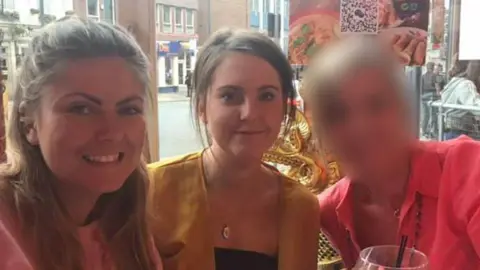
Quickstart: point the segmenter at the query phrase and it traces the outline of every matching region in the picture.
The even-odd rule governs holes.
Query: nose
[[[99,120],[97,124],[97,129],[96,136],[99,141],[108,142],[119,142],[123,139],[125,135],[124,124],[122,124],[122,120],[116,115],[103,115]]]
[[[241,120],[257,119],[255,118],[257,118],[261,108],[260,108],[259,104],[257,104],[256,100],[252,100],[248,99],[241,105],[241,110],[240,116]]]

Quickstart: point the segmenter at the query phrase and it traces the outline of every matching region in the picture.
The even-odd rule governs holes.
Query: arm
[[[320,212],[318,202],[315,196],[309,196],[305,202],[304,209],[299,217],[298,221],[301,227],[298,238],[300,244],[296,246],[301,249],[296,251],[297,255],[301,258],[298,262],[298,267],[295,269],[315,270],[318,268],[317,263],[318,249],[320,226]]]
[[[475,85],[470,81],[465,81],[465,82],[458,86],[457,95],[459,101],[461,105],[476,106],[480,106],[480,95],[477,91],[477,89]]]

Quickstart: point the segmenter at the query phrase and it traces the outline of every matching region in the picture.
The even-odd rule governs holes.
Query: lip
[[[124,152],[117,152],[119,153],[109,154],[104,154],[100,155],[94,154],[87,154],[82,156],[83,160],[90,164],[95,165],[104,165],[115,164],[119,163],[123,160],[124,156]]]
[[[238,131],[235,133],[242,135],[255,135],[262,134],[266,132],[265,130],[260,130],[262,131]]]

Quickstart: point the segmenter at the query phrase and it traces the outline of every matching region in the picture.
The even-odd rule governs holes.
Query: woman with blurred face
[[[33,36],[23,62],[14,96],[7,137],[7,163],[0,168],[0,269],[13,270],[33,269],[42,270],[64,270],[69,269],[102,270],[163,269],[148,231],[146,213],[147,174],[141,157],[145,135],[145,123],[144,112],[147,104],[148,60],[132,37],[124,29],[104,23],[73,18],[65,18],[43,28]]]
[[[192,107],[200,122],[206,129],[208,145],[203,151],[151,165],[152,180],[153,228],[157,246],[164,259],[166,269],[238,270],[251,269],[267,270],[316,269],[319,222],[318,204],[316,198],[299,184],[283,176],[273,167],[262,162],[262,156],[274,143],[282,128],[289,129],[289,120],[294,119],[295,109],[287,102],[295,97],[295,90],[292,84],[292,70],[281,50],[267,37],[257,32],[224,30],[215,34],[203,45],[198,57],[193,77],[194,83]]]
[[[340,252],[347,267],[353,267],[360,251],[367,247],[379,245],[398,245],[402,236],[408,236],[407,246],[417,248],[429,257],[431,269],[477,269],[480,265],[480,210],[479,180],[480,144],[466,137],[454,141],[440,142],[420,142],[414,136],[410,104],[402,70],[392,53],[377,39],[369,37],[357,37],[340,41],[328,47],[318,55],[309,68],[305,81],[307,98],[312,104],[314,129],[319,137],[320,143],[334,154],[347,176],[319,196],[321,211],[321,227]]]

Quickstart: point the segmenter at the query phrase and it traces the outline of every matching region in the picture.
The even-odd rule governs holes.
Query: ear
[[[36,125],[31,124],[25,127],[26,134],[25,135],[28,142],[32,145],[38,145],[39,143],[37,130],[35,126]]]
[[[198,106],[197,113],[200,120],[203,124],[207,124],[208,123],[207,118],[206,107],[204,102],[201,102]]]
[[[27,111],[26,107],[26,103],[22,102],[19,107],[19,109],[20,121],[23,126],[25,136],[28,142],[32,145],[38,145],[39,143],[37,129],[32,118],[28,116],[27,115],[26,111]]]

